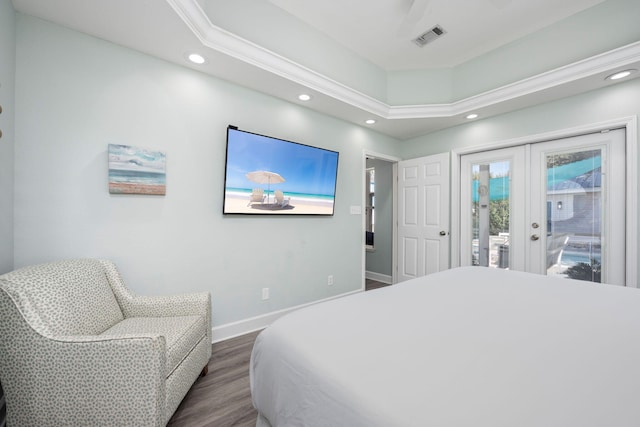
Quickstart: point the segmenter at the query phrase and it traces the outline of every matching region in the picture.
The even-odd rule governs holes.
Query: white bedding
[[[281,318],[257,336],[251,359],[251,386],[253,401],[264,425],[279,426],[330,426],[367,427],[416,426],[537,427],[640,426],[640,290],[478,267],[454,269],[384,288],[308,307]]]

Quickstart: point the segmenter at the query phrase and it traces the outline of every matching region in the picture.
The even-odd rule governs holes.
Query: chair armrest
[[[211,303],[211,297],[209,292],[161,296],[140,296],[132,295],[128,298],[121,299],[121,307],[125,317],[166,317],[196,315],[201,315],[206,312],[210,319]]]
[[[167,317],[197,315],[205,315],[207,326],[206,330],[207,342],[212,343],[211,298],[210,292],[201,292],[195,293],[166,296],[137,296],[129,294],[128,297],[120,299],[121,307],[125,317]],[[211,354],[209,349],[209,358]]]
[[[126,425],[157,426],[165,424],[166,366],[166,345],[164,337],[158,335],[124,336],[80,336],[46,337],[27,327],[23,329],[24,335],[15,339],[13,345],[3,348],[2,381],[7,399],[7,420],[16,426],[25,423],[32,425]]]
[[[129,290],[124,283],[121,276],[114,263],[108,260],[99,260],[105,269],[105,273],[125,317],[163,317],[193,315],[200,315],[205,314],[207,319],[207,338],[210,343],[212,341],[211,316],[211,294],[208,292],[204,292],[167,296],[140,296],[136,295]]]
[[[105,273],[125,317],[161,317],[191,315],[199,315],[206,312],[210,330],[211,326],[211,296],[209,292],[204,292],[167,296],[140,296],[136,295],[129,290],[124,283],[121,276],[114,263],[108,260],[99,260],[105,269]]]

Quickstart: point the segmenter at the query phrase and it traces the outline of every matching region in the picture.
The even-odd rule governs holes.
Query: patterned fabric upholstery
[[[3,275],[3,288],[20,308],[23,315],[34,328],[51,335],[95,335],[123,320],[124,317],[101,265],[93,260],[76,260],[28,267]]]
[[[211,309],[210,296],[209,292],[185,294],[174,296],[137,296],[132,294],[125,284],[116,268],[114,263],[106,260],[98,260],[103,266],[107,277],[125,317],[150,317],[191,315],[194,311],[200,313],[204,313],[207,319],[211,319]],[[212,343],[212,330],[210,326],[207,330],[207,342]]]
[[[101,334],[104,336],[154,334],[165,337],[167,350],[166,371],[165,375],[169,376],[183,360],[185,354],[189,354],[192,349],[201,341],[206,338],[206,326],[204,316],[179,316],[175,317],[150,317],[146,318],[142,317],[130,318],[125,319]]]
[[[25,268],[0,276],[0,381],[5,391],[8,426],[70,426],[83,425],[158,426],[165,425],[211,356],[211,306],[209,293],[159,297],[138,297],[128,291],[114,265],[110,261],[82,259],[63,261]]]

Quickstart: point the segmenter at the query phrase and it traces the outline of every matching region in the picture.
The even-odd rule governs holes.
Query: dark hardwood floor
[[[365,282],[365,290],[367,291],[380,288],[383,287],[389,286],[389,284],[373,280],[374,279],[366,279]]]
[[[260,331],[251,333],[213,344],[212,349],[212,356],[208,364],[209,372],[206,376],[199,378],[187,394],[169,422],[167,426],[176,427],[182,426],[189,427],[255,427],[257,413],[253,407],[250,394],[249,375],[250,354],[255,340]],[[365,287],[367,291],[387,286],[387,284],[367,279]]]

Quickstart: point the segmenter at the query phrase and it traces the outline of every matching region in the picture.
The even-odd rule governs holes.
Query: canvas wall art
[[[109,193],[114,194],[131,194],[166,195],[166,156],[164,152],[158,151],[153,151],[126,145],[109,144],[108,150],[109,170]]]

